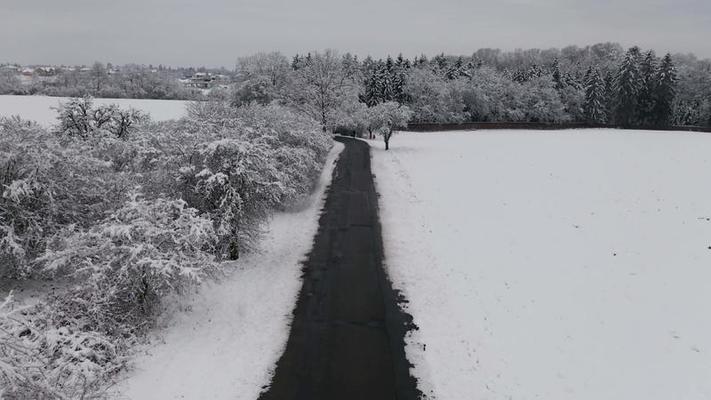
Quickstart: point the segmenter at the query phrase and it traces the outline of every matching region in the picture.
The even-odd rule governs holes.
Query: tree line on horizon
[[[299,76],[311,74],[314,63],[322,69],[326,63],[338,79],[326,82],[319,87],[317,76],[305,79],[318,86],[313,89],[315,93],[334,91],[333,111],[324,110],[316,119],[332,130],[363,132],[368,123],[367,110],[385,103],[395,103],[412,111],[410,122],[421,123],[506,122],[586,123],[592,125],[650,128],[682,125],[711,126],[711,61],[698,59],[692,55],[666,55],[660,58],[652,51],[644,52],[636,46],[625,51],[618,43],[603,43],[581,48],[572,46],[563,49],[502,51],[494,49],[481,49],[468,56],[418,56],[411,59],[401,56],[376,59],[369,57],[361,59],[349,53],[341,55],[333,51],[298,54],[290,59],[280,53],[262,53],[238,59],[237,71],[239,80],[233,93],[229,94],[234,105],[256,102],[264,104],[274,101],[300,107],[309,102],[305,98],[295,101],[293,84]]]
[[[60,95],[74,97],[84,96],[171,99],[228,99],[236,106],[251,103],[267,104],[273,101],[303,111],[329,129],[368,131],[368,109],[390,101],[411,110],[410,122],[456,123],[471,122],[574,122],[601,125],[650,128],[677,125],[711,126],[711,60],[701,60],[690,54],[668,54],[660,58],[652,52],[633,47],[626,51],[618,43],[601,43],[590,46],[506,51],[495,49],[480,49],[467,56],[450,56],[443,54],[433,56],[364,58],[332,51],[298,54],[290,58],[278,52],[257,54],[239,59],[233,73],[231,89],[215,89],[205,97],[181,86],[167,73],[152,73],[135,65],[118,74],[106,75],[106,65],[95,64],[88,73],[69,72],[60,76],[54,83],[37,86],[28,93],[20,92],[28,88],[0,73],[0,93]]]
[[[465,122],[586,122],[592,124],[631,127],[663,127],[675,124],[709,125],[709,103],[677,101],[679,77],[671,54],[659,59],[652,50],[644,53],[637,47],[631,48],[621,57],[616,45],[608,48],[607,56],[594,60],[569,57],[564,67],[558,55],[547,66],[543,60],[506,62],[497,62],[503,57],[487,57],[487,53],[475,55],[469,58],[439,55],[430,60],[426,56],[416,57],[412,60],[402,57],[374,60],[368,57],[359,63],[356,58],[346,54],[342,59],[350,71],[361,67],[363,85],[359,100],[370,107],[391,100],[414,109],[414,122],[460,123]],[[292,68],[297,69],[312,57],[296,55],[292,62]],[[697,114],[702,114],[707,118],[693,118],[689,108],[698,108]]]

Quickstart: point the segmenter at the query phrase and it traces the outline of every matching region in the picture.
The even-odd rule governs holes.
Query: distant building
[[[185,79],[180,80],[184,86],[188,87],[204,89],[212,88],[216,83],[217,79],[216,76],[207,72],[197,72],[190,77]]]
[[[44,67],[40,67],[36,68],[35,72],[40,76],[45,77],[49,77],[57,75],[58,71],[55,67],[47,66],[42,66]]]
[[[15,65],[4,65],[0,67],[0,71],[4,72],[5,73],[16,73],[20,71],[21,69],[19,66]]]

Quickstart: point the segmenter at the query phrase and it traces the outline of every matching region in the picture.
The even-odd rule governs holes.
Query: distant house
[[[21,69],[19,66],[15,65],[4,65],[0,67],[0,71],[4,72],[5,73],[16,73],[20,71]]]
[[[212,88],[216,83],[216,76],[207,72],[198,72],[189,77],[180,81],[187,87],[205,89]]]
[[[48,66],[44,66],[36,69],[35,72],[40,76],[45,77],[49,77],[57,75],[58,71],[55,67]]]
[[[21,74],[24,76],[30,77],[34,75],[35,71],[33,68],[25,68],[21,70]]]

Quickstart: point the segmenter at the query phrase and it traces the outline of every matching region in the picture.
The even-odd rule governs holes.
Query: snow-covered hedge
[[[92,296],[101,296],[100,305],[109,309],[98,314],[116,316],[139,322],[146,315],[150,315],[155,301],[188,285],[201,282],[204,278],[216,275],[218,268],[214,252],[217,241],[217,235],[210,220],[198,214],[197,210],[187,207],[185,201],[178,199],[160,199],[149,201],[141,199],[134,193],[126,203],[108,217],[87,229],[77,229],[72,226],[58,233],[50,242],[47,251],[37,260],[45,265],[44,269],[52,273],[75,278],[91,288]],[[103,326],[101,321],[96,321],[96,328],[110,329]]]
[[[198,137],[208,137],[212,140],[195,145],[180,168],[181,196],[193,207],[210,215],[221,238],[221,256],[236,258],[241,250],[250,249],[258,238],[260,225],[264,222],[272,210],[285,208],[297,202],[311,190],[331,145],[331,138],[322,132],[316,123],[277,105],[260,106],[256,104],[235,109],[223,103],[199,103],[190,109],[191,119],[183,122],[185,130]]]
[[[47,238],[66,226],[72,224],[87,226],[102,218],[107,209],[122,201],[126,178],[116,174],[110,162],[93,157],[85,146],[62,144],[60,138],[35,125],[15,119],[0,120],[0,276],[28,277],[36,272],[32,268],[32,261],[44,251]]]
[[[60,127],[65,118],[76,121],[87,107],[88,129],[71,131],[56,129],[54,134],[36,125],[12,118],[0,121],[0,277],[60,277],[76,283],[71,290],[22,310],[8,311],[10,302],[4,302],[0,314],[0,398],[53,398],[66,399],[100,397],[109,380],[126,365],[128,349],[151,327],[163,299],[223,273],[221,260],[233,258],[256,245],[263,224],[273,211],[297,204],[313,187],[331,146],[331,138],[314,122],[277,105],[251,105],[236,109],[220,102],[194,104],[187,119],[166,123],[141,122],[130,135],[119,135],[96,122],[103,114],[95,116],[82,100],[76,100],[72,114],[63,109]]]
[[[9,296],[0,306],[0,399],[90,399],[103,398],[109,378],[126,365],[125,351],[128,341],[121,338],[112,337],[102,332],[90,328],[84,324],[86,317],[81,314],[82,308],[77,309],[69,307],[59,298],[50,299],[48,303],[42,303],[26,308],[12,309],[12,300]]]

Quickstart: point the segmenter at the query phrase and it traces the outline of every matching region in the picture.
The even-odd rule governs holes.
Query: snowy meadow
[[[578,130],[554,132],[519,131],[398,134],[390,151],[384,151],[380,143],[373,144],[373,164],[379,193],[387,269],[394,283],[408,299],[407,309],[420,329],[410,335],[407,351],[422,390],[433,398],[445,400],[472,398],[501,399],[522,398],[573,399],[706,399],[711,397],[711,324],[707,315],[711,296],[711,221],[711,191],[706,184],[711,177],[711,138],[708,134],[603,130]]]
[[[66,97],[32,96],[0,95],[0,117],[7,117],[18,116],[23,119],[36,122],[44,127],[48,128],[57,122],[57,113],[55,109],[71,99]],[[122,99],[106,99],[98,98],[94,100],[96,105],[107,105],[114,104],[122,108],[134,108],[150,115],[154,121],[164,121],[176,119],[186,116],[186,105],[190,102],[181,100]]]

